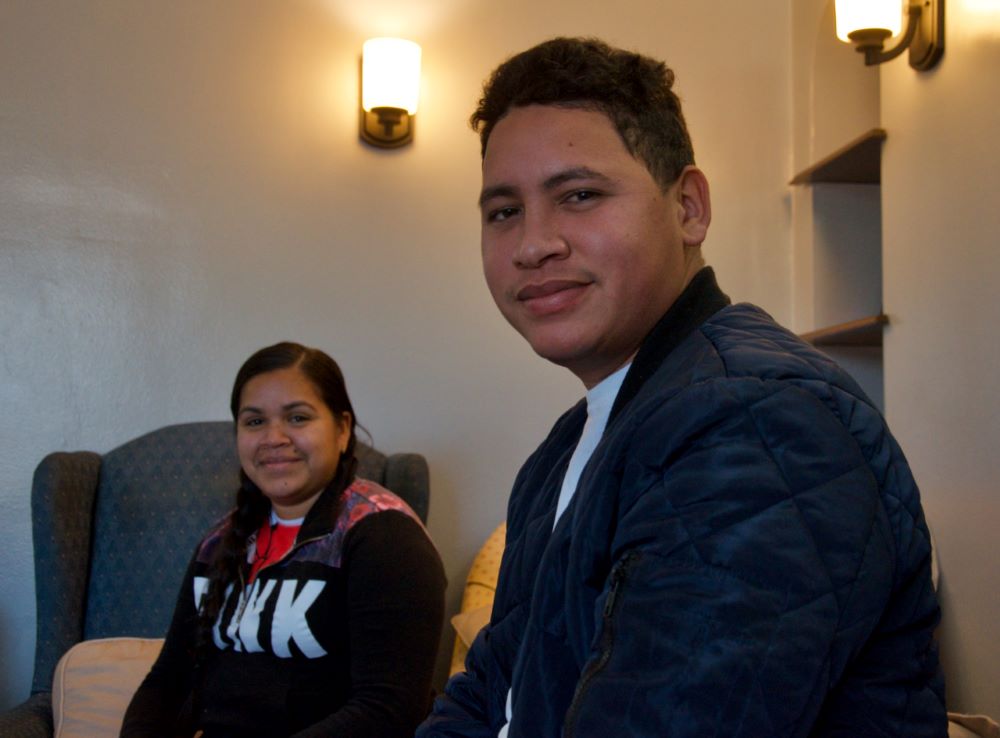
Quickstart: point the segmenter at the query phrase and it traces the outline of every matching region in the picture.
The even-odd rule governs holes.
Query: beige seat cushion
[[[486,604],[480,607],[467,611],[460,612],[450,619],[458,637],[466,650],[470,647],[481,629],[488,623],[491,615],[492,604]]]
[[[55,738],[93,738],[118,735],[125,711],[134,693],[160,652],[163,639],[123,638],[88,640],[77,644],[64,654],[58,663],[54,674],[52,699],[53,703],[54,733]]]
[[[956,713],[949,713],[949,738],[1000,738],[1000,726],[988,716],[982,715],[972,715]]]

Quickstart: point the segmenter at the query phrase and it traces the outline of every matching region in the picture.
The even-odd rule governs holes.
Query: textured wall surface
[[[479,143],[465,125],[483,79],[501,59],[551,35],[594,35],[665,58],[675,68],[699,159],[713,185],[715,220],[705,252],[733,298],[758,302],[784,321],[790,314],[788,175],[788,2],[694,4],[683,0],[643,0],[627,5],[586,0],[406,3],[389,0],[239,0],[156,2],[149,0],[3,0],[0,9],[0,400],[7,422],[0,425],[0,655],[0,706],[23,699],[29,687],[34,626],[29,494],[32,469],[46,452],[61,449],[107,450],[147,430],[178,421],[225,418],[230,381],[242,360],[259,346],[288,337],[325,348],[342,363],[359,417],[381,449],[421,451],[430,461],[433,491],[429,526],[447,565],[453,610],[474,552],[503,517],[508,490],[518,467],[560,412],[583,393],[571,375],[534,357],[496,312],[483,283],[478,250]],[[357,141],[357,60],[364,38],[386,34],[407,34],[424,47],[423,90],[414,146],[395,152],[372,151]]]
[[[1000,108],[992,102],[1000,97],[1000,3],[988,0],[954,0],[947,3],[945,56],[935,70],[919,75],[903,63],[888,66],[881,72],[882,117],[889,134],[883,158],[883,265],[885,302],[893,321],[885,339],[886,412],[920,484],[939,559],[943,616],[940,640],[952,709],[1000,715],[1000,640],[996,635],[1000,598],[1000,570],[995,563],[997,532],[1000,527],[1000,391],[998,387],[1000,306],[997,296],[1000,279],[1000,208],[996,207],[1000,185]]]

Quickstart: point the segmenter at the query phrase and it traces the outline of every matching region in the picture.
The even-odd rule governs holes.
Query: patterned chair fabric
[[[10,738],[52,736],[51,695],[53,671],[62,654],[80,640],[116,636],[160,637],[166,632],[186,564],[202,534],[231,507],[238,482],[238,465],[231,421],[191,423],[169,426],[141,436],[101,456],[92,452],[54,453],[44,458],[34,473],[32,501],[37,613],[37,641],[31,699],[0,716],[0,735]],[[387,455],[358,442],[359,476],[379,483],[401,496],[426,523],[429,503],[429,473],[424,457],[408,453]]]

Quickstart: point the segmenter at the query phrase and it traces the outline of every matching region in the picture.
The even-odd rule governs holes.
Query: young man
[[[917,490],[904,458],[872,402],[840,368],[751,305],[730,305],[699,253],[711,216],[707,179],[697,168],[670,72],[662,63],[591,40],[555,39],[515,56],[494,71],[472,120],[483,142],[482,247],[485,276],[500,311],[541,356],[571,370],[585,385],[588,397],[561,417],[518,475],[509,503],[507,541],[492,618],[470,651],[465,672],[452,679],[418,736],[747,736],[945,736],[943,685],[931,634],[940,616],[930,577],[930,545]]]

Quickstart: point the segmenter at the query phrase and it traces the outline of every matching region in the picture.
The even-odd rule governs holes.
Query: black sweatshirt
[[[205,738],[268,736],[332,736],[349,737],[410,736],[429,708],[431,678],[442,625],[445,580],[440,559],[423,526],[403,502],[376,484],[358,479],[343,494],[339,506],[331,493],[324,493],[309,512],[291,551],[279,562],[263,569],[241,598],[237,593],[227,599],[202,666],[195,668],[196,602],[204,590],[207,564],[228,523],[224,523],[201,542],[189,566],[163,650],[128,707],[121,734],[126,738],[187,735],[203,729]],[[199,715],[188,716],[193,703]]]

